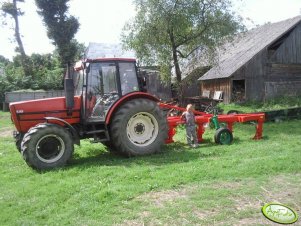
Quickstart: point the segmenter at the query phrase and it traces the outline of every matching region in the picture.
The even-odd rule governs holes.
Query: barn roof
[[[298,24],[301,20],[301,15],[296,17],[279,22],[275,23],[269,23],[259,27],[253,29],[246,32],[242,34],[237,35],[232,41],[223,45],[221,49],[217,54],[218,58],[217,64],[211,68],[208,72],[203,75],[199,80],[207,80],[221,78],[228,78],[245,64],[249,61],[258,53],[265,48],[272,44],[288,32]]]

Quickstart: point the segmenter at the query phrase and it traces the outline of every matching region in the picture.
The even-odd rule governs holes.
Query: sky
[[[89,42],[110,43],[120,43],[120,34],[123,27],[126,22],[135,16],[135,8],[132,4],[132,0],[70,0],[70,6],[69,13],[77,18],[80,23],[80,28],[75,37],[81,43],[88,45]],[[234,10],[244,18],[245,25],[250,28],[270,22],[275,22],[301,15],[301,0],[234,0]],[[51,53],[54,48],[47,36],[46,31],[40,16],[36,12],[36,7],[33,0],[25,0],[25,3],[19,3],[19,5],[25,13],[20,19],[20,26],[24,47],[27,54],[38,53]],[[8,28],[13,25],[4,26],[0,24],[0,54],[11,60],[16,53],[14,51],[16,44],[13,40],[13,30]]]

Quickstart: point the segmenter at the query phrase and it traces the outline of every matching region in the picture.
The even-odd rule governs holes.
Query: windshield
[[[137,91],[138,91],[138,83],[136,73],[135,63],[120,62],[122,63],[119,63],[119,68],[121,85],[122,95],[124,95],[130,92]]]
[[[81,71],[74,71],[73,76],[73,80],[75,91],[75,95],[81,95],[82,93],[82,91],[84,80],[83,70],[79,70]]]

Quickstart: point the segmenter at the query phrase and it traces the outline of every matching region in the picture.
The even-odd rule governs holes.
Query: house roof
[[[245,64],[249,61],[258,53],[265,48],[272,44],[297,25],[301,20],[301,15],[296,17],[279,22],[275,23],[269,23],[259,27],[253,29],[241,34],[237,35],[232,41],[227,43],[220,48],[217,55],[218,57],[217,64],[211,68],[208,72],[203,75],[199,80],[207,80],[221,78],[228,78]]]

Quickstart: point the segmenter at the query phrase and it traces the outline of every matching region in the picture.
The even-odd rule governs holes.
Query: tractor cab
[[[74,93],[77,96],[82,96],[82,110],[81,114],[83,120],[88,122],[105,121],[106,115],[108,111],[114,103],[122,97],[132,92],[139,91],[139,86],[137,78],[137,71],[135,59],[101,58],[100,59],[88,60],[77,62],[74,68],[75,72],[73,75],[73,83],[75,88]]]

